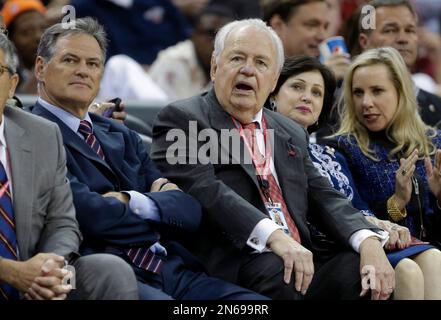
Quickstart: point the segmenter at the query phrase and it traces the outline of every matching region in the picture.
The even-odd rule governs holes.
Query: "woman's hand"
[[[395,175],[396,176],[395,191],[395,199],[397,203],[400,210],[403,210],[411,198],[412,188],[412,181],[411,179],[416,167],[415,164],[418,159],[418,151],[416,148],[407,159],[400,159],[400,166]]]
[[[425,163],[426,175],[431,192],[435,195],[438,201],[441,202],[441,150],[439,149],[436,151],[434,165],[433,167],[429,157],[425,157]]]
[[[389,237],[388,241],[385,246],[385,249],[391,250],[400,249],[405,249],[410,245],[411,241],[411,237],[409,229],[403,226],[393,223],[389,221],[383,221],[383,229],[389,233]]]
[[[389,239],[385,245],[385,249],[389,250],[402,249],[406,248],[410,245],[411,241],[411,237],[409,229],[405,227],[399,225],[388,220],[381,220],[373,216],[365,216],[366,220],[378,227],[388,232],[389,234]]]

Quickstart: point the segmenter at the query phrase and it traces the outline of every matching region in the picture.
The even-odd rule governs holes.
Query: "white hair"
[[[228,35],[234,30],[240,28],[249,26],[253,26],[257,28],[262,31],[266,32],[270,37],[276,49],[277,53],[277,64],[279,72],[281,71],[285,60],[283,44],[281,40],[275,31],[270,27],[265,24],[265,22],[259,19],[246,19],[234,21],[229,23],[224,26],[217,32],[214,45],[214,52],[213,52],[217,62],[225,46],[225,41]]]

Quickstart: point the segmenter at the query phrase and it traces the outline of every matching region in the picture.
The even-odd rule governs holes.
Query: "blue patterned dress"
[[[366,215],[374,215],[369,209],[369,207],[361,198],[358,193],[356,188],[354,188],[354,183],[345,158],[342,154],[331,147],[317,144],[309,144],[309,155],[314,165],[322,175],[327,178],[333,187],[347,197],[352,203],[354,207],[362,211]]]
[[[359,209],[366,215],[374,215],[375,211],[370,208],[368,200],[372,194],[365,198],[365,190],[366,184],[362,183],[361,189],[358,189],[359,186],[351,174],[350,167],[344,155],[333,148],[328,146],[324,146],[316,144],[309,144],[309,154],[314,165],[324,177],[328,179],[335,189],[339,191],[347,197],[352,203],[355,208]],[[434,247],[430,245],[419,245],[400,250],[387,254],[389,260],[394,268],[402,258],[408,257]],[[370,172],[373,171],[376,165],[372,164],[366,169]],[[379,180],[381,180],[383,171],[381,168],[378,173]],[[383,217],[378,217],[381,219],[388,219]],[[378,193],[377,191],[371,193]]]

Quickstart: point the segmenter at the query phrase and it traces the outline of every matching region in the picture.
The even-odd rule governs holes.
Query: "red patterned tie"
[[[105,159],[104,154],[98,141],[93,133],[92,126],[87,120],[82,120],[81,119],[80,124],[78,131],[84,136],[86,142],[98,155],[103,161]]]
[[[16,260],[18,259],[17,252],[17,242],[15,230],[15,224],[14,215],[8,179],[3,165],[0,161],[0,257],[5,259]],[[11,300],[20,298],[17,290],[8,284],[0,282],[0,300]]]
[[[294,221],[289,213],[280,188],[277,183],[272,173],[268,172],[270,173],[263,177],[268,181],[268,193],[273,203],[280,203],[282,211],[288,226],[288,228],[293,239],[300,243],[301,243],[300,236],[297,228]],[[253,153],[253,157],[257,160],[257,164],[262,170],[266,161],[270,161],[270,159],[264,159],[258,148],[256,133],[257,124],[254,122],[246,125],[243,125],[244,133],[251,147]],[[268,202],[261,189],[260,192],[261,196],[264,202]]]

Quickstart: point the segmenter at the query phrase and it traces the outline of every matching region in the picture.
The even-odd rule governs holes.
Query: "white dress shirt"
[[[268,249],[266,246],[268,238],[275,230],[282,228],[269,218],[264,218],[257,224],[251,233],[247,241],[247,245],[259,252],[267,251]],[[369,237],[374,236],[380,238],[383,246],[384,246],[388,239],[388,232],[384,231],[377,233],[367,229],[363,229],[355,232],[350,236],[349,242],[352,248],[357,252],[359,252],[359,248],[362,242]],[[253,122],[257,122],[259,124],[259,128],[256,133],[256,138],[258,147],[261,154],[265,154],[265,145],[263,131],[262,120],[263,110],[260,110],[253,119]],[[278,185],[280,186],[272,157],[270,158],[270,169]]]
[[[11,169],[9,165],[9,162],[7,148],[5,136],[5,122],[6,120],[3,114],[2,119],[2,120],[0,124],[0,160],[2,164],[5,169],[9,182],[9,187],[11,195],[11,201],[12,199],[13,193],[12,182]]]

